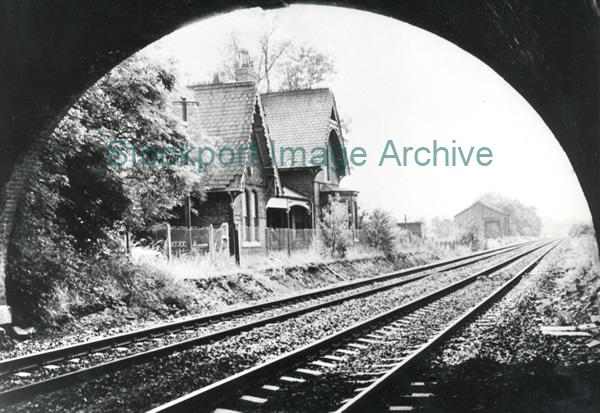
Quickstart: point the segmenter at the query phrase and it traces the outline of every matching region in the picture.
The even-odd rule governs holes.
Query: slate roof
[[[301,154],[297,152],[293,163],[290,151],[286,152],[284,160],[280,158],[280,150],[282,146],[298,148],[304,148],[306,155],[306,164],[310,161],[311,150],[316,147],[323,148],[327,145],[329,134],[332,109],[337,113],[332,92],[327,88],[277,92],[261,94],[261,98],[265,122],[269,130],[270,137],[274,142],[276,163],[280,169],[296,167],[311,166],[303,164]],[[341,132],[338,131],[342,140]]]
[[[252,82],[237,82],[233,83],[192,85],[188,87],[193,95],[189,102],[198,102],[188,106],[188,126],[192,140],[203,146],[211,146],[215,152],[224,147],[234,148],[234,154],[238,155],[238,148],[248,145],[252,130],[253,117],[257,96],[256,85]],[[244,162],[236,162],[231,165],[223,166],[216,159],[213,164],[205,168],[202,179],[208,190],[227,190],[238,189],[240,181],[244,171]],[[207,145],[207,139],[213,142]],[[228,155],[223,159],[227,161]]]

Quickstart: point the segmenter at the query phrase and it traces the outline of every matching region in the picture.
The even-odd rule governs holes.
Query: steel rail
[[[150,410],[148,413],[209,411],[218,407],[218,403],[234,394],[238,394],[242,391],[271,376],[303,361],[313,355],[338,343],[349,339],[364,330],[385,323],[388,319],[396,318],[401,314],[410,313],[470,284],[480,277],[493,273],[526,256],[550,244],[552,242],[545,242],[499,263],[490,266],[470,276],[390,310],[355,324],[342,330],[271,360],[260,364],[207,386]]]
[[[374,406],[382,404],[381,400],[388,390],[401,384],[409,382],[411,373],[422,361],[454,334],[469,323],[472,319],[486,310],[499,300],[515,286],[519,283],[523,276],[537,266],[542,259],[561,242],[557,241],[509,280],[453,322],[447,327],[409,355],[400,363],[364,389],[338,409],[335,413],[343,413],[372,411]]]
[[[336,285],[331,287],[325,287],[296,295],[254,304],[234,309],[187,319],[101,338],[32,354],[8,359],[0,360],[0,376],[7,373],[24,370],[45,364],[52,363],[94,352],[100,351],[134,342],[140,339],[153,338],[179,331],[195,326],[217,322],[259,311],[266,310],[325,295],[333,294],[398,277],[402,277],[475,258],[479,258],[485,255],[492,255],[519,248],[535,242],[531,242],[512,245],[424,265],[418,266],[373,277]]]
[[[287,312],[203,335],[120,358],[101,363],[85,368],[36,382],[0,392],[0,404],[9,405],[23,401],[36,395],[56,390],[72,384],[77,384],[101,375],[178,351],[219,340],[271,323],[278,322],[326,307],[332,306],[345,301],[358,298],[413,282],[431,275],[431,273],[420,276],[373,288]],[[503,249],[503,251],[470,260],[468,259],[463,263],[453,265],[448,270],[467,265],[509,251],[523,247],[519,245]],[[541,248],[535,242],[537,248]],[[455,259],[451,260],[455,263]]]

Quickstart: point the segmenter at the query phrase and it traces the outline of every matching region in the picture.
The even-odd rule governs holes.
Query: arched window
[[[257,236],[258,234],[258,214],[259,216],[258,210],[259,212],[258,205],[258,191],[257,193],[255,189],[253,192],[252,190],[252,194],[254,198],[254,226]],[[258,237],[255,237],[256,240],[258,240]]]
[[[247,190],[245,192],[245,220],[244,224],[246,227],[250,227],[251,220],[252,214],[252,206],[253,208],[252,196],[251,191]]]
[[[326,177],[328,182],[338,183],[340,176],[344,176],[346,172],[346,166],[343,157],[343,152],[338,135],[335,130],[331,130],[328,141],[327,148],[327,171]]]
[[[241,238],[244,242],[247,238],[247,225],[246,223],[248,214],[247,213],[247,200],[246,193],[245,193],[241,195],[241,216],[242,216],[240,232],[241,230]]]

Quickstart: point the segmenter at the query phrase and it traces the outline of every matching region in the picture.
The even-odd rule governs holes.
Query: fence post
[[[209,224],[208,229],[208,239],[209,237],[208,244],[210,260],[213,261],[214,259],[214,253],[215,249],[214,240],[214,229],[212,224]]]
[[[232,227],[234,228],[233,232],[234,238],[234,248],[235,260],[236,266],[240,267],[240,243],[239,232],[235,225]]]
[[[171,227],[169,223],[167,221],[166,226],[166,232],[167,230],[166,238],[166,242],[168,262],[171,262],[172,258],[172,246],[171,231]]]
[[[269,254],[269,240],[268,227],[265,227],[265,232],[264,230],[265,238],[264,236],[265,250],[266,256],[270,255]]]
[[[188,248],[188,252],[192,253],[192,234],[191,227],[185,227],[186,237],[186,243]]]

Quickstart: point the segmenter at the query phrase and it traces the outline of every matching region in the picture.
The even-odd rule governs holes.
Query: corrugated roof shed
[[[206,137],[213,140],[212,147],[216,151],[224,147],[232,148],[237,158],[240,147],[245,147],[249,144],[252,131],[253,116],[257,97],[256,85],[252,82],[237,82],[232,83],[197,85],[189,86],[193,94],[193,100],[199,103],[189,107],[188,118],[189,127],[192,138],[198,142],[205,142]],[[244,170],[244,163],[238,161],[230,165],[223,166],[216,162],[204,170],[202,180],[209,190],[216,190],[237,189]]]
[[[332,109],[335,110],[335,104],[332,92],[327,88],[277,92],[261,94],[261,99],[264,110],[264,115],[271,139],[275,142],[275,155],[279,169],[303,166],[300,154],[296,152],[294,162],[292,162],[290,151],[287,151],[284,159],[280,159],[280,153],[279,149],[283,146],[297,148],[304,148],[306,155],[306,163],[310,161],[310,155],[313,148],[324,148],[327,144],[329,133]]]

